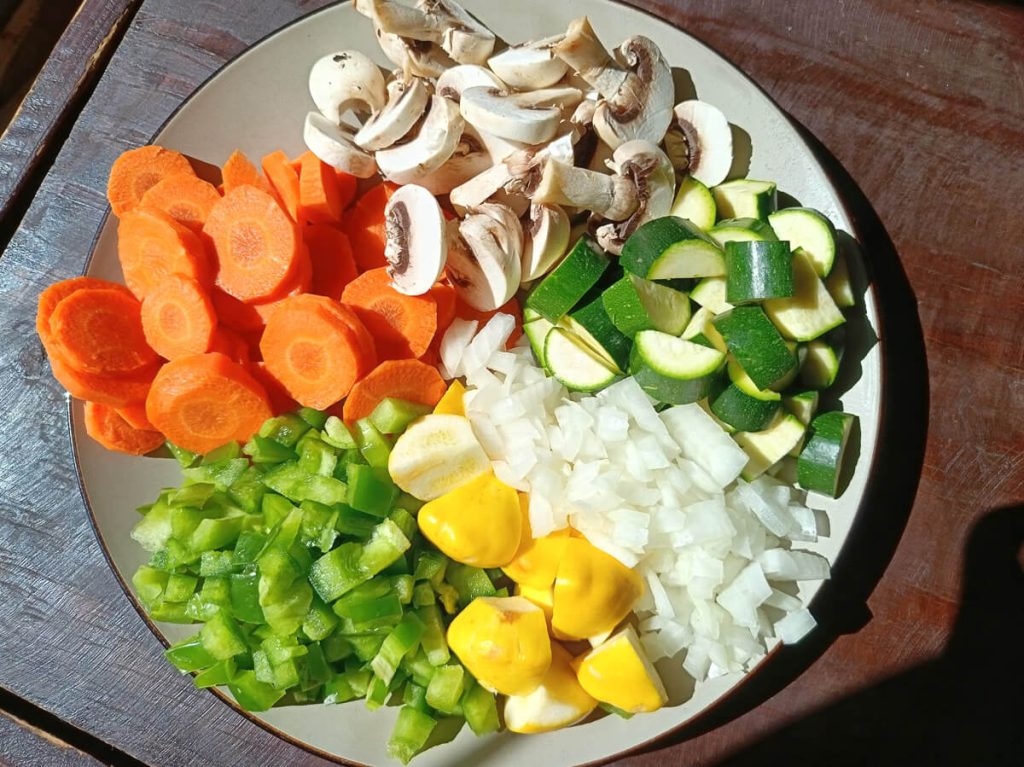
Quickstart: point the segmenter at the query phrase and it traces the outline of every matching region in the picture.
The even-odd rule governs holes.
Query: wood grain
[[[50,767],[98,767],[101,763],[85,753],[41,730],[35,728],[22,720],[0,711],[0,767],[27,767],[36,765]]]
[[[922,482],[898,547],[869,601],[863,629],[832,642],[802,675],[759,707],[707,733],[666,750],[622,761],[631,765],[709,765],[822,706],[941,654],[960,606],[963,544],[970,529],[986,510],[1024,498],[1024,347],[1019,343],[1024,291],[1019,244],[1019,205],[1024,187],[1024,11],[1006,4],[925,0],[901,4],[872,0],[844,3],[689,0],[635,3],[693,33],[741,66],[834,155],[876,211],[915,292],[929,358],[930,418]],[[121,594],[88,528],[69,457],[64,397],[52,380],[31,326],[33,296],[48,282],[81,272],[104,209],[105,170],[120,150],[145,141],[185,96],[233,53],[322,2],[181,4],[166,0],[145,0],[0,264],[0,389],[5,455],[0,478],[0,684],[134,756],[154,764],[208,763],[318,764],[322,761],[273,737],[173,673],[157,652],[158,645]],[[913,308],[902,307],[895,328],[916,326]]]

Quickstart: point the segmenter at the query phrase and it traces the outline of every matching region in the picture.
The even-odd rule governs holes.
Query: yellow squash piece
[[[631,713],[652,712],[662,707],[667,702],[667,695],[657,670],[646,656],[632,627],[627,627],[597,647],[575,661],[579,682],[586,692],[598,700]]]
[[[514,555],[520,539],[521,517],[519,493],[496,478],[493,473],[488,472],[426,504],[418,512],[419,528],[423,535],[445,554],[456,561],[478,567],[497,567],[507,564]]]
[[[571,533],[571,528],[564,528],[539,539],[534,539],[529,525],[528,502],[524,494],[522,533],[518,548],[513,559],[502,568],[506,575],[517,583],[542,589],[550,587],[554,580],[567,543]]]
[[[597,706],[597,701],[582,688],[572,667],[572,656],[559,644],[553,643],[551,648],[552,658],[551,664],[538,687],[528,694],[508,696],[504,709],[504,720],[509,731],[520,733],[541,733],[569,726],[586,717]]]
[[[554,583],[552,626],[557,635],[579,639],[585,639],[599,635],[614,628],[630,611],[643,592],[643,584],[639,575],[610,555],[595,547],[583,538],[570,537],[565,545]]]
[[[530,693],[540,684],[550,665],[552,657],[551,644],[542,610],[522,597],[477,597],[453,619],[448,629],[447,638],[451,649],[480,684],[489,690],[507,695],[524,695]]]
[[[544,612],[546,620],[550,626],[553,608],[553,589],[550,585],[545,588],[540,588],[523,584],[516,584],[514,594],[523,597],[539,607]]]
[[[444,414],[465,416],[463,396],[467,390],[460,380],[454,379],[443,396],[436,405],[433,412],[435,414]]]

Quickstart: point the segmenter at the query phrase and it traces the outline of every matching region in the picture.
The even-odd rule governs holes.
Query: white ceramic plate
[[[841,231],[854,232],[840,196],[788,119],[756,85],[726,60],[689,35],[651,15],[607,0],[516,0],[465,0],[465,5],[501,37],[512,42],[543,37],[562,31],[571,19],[586,13],[609,48],[631,35],[644,34],[656,42],[679,74],[680,98],[692,98],[687,73],[698,96],[719,106],[731,121],[749,134],[752,151],[748,176],[777,181],[780,191],[824,212]],[[346,3],[306,16],[249,49],[198,89],[154,138],[155,142],[219,166],[238,147],[254,158],[278,148],[293,156],[302,151],[302,117],[313,107],[306,88],[308,69],[319,56],[344,48],[358,48],[388,66],[375,41],[369,22]],[[415,758],[419,767],[463,765],[571,765],[603,760],[637,747],[693,719],[728,694],[745,677],[728,675],[700,684],[689,699],[628,721],[613,717],[540,736],[499,735],[477,739],[466,727],[453,742],[434,748]],[[101,542],[123,584],[147,556],[129,537],[137,506],[150,502],[162,487],[179,484],[179,472],[175,461],[128,457],[105,451],[85,436],[80,404],[75,403],[72,416],[81,481]],[[289,707],[250,716],[274,732],[326,757],[367,764],[395,764],[383,751],[397,708],[371,712],[358,702],[335,707]],[[843,397],[843,409],[861,416],[861,453],[850,485],[839,502],[811,501],[829,512],[832,534],[813,547],[834,562],[852,525],[862,497],[876,442],[880,403],[880,353],[876,344],[861,361],[861,377]],[[109,217],[97,242],[89,274],[121,280],[116,254],[116,221]],[[163,641],[174,641],[195,631],[193,627],[163,624],[152,628]],[[867,320],[878,335],[877,309],[870,289],[864,296]],[[676,701],[689,692],[679,674],[666,674]],[[805,584],[800,595],[809,601],[818,584]]]

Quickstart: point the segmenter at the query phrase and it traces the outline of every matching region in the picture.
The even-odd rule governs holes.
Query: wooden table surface
[[[885,448],[871,484],[870,507],[817,605],[824,627],[799,647],[786,650],[732,702],[686,731],[668,748],[620,760],[629,765],[777,764],[787,756],[828,764],[1021,764],[1024,742],[1011,714],[1024,710],[1024,683],[1014,651],[1024,630],[1024,589],[1019,558],[1024,526],[1024,420],[1024,252],[1020,211],[1024,194],[1024,11],[1010,3],[920,1],[637,0],[638,4],[695,34],[744,69],[813,137],[855,214],[888,321]],[[115,581],[92,533],[78,490],[70,450],[65,396],[53,380],[33,328],[35,295],[49,282],[81,273],[104,212],[106,170],[120,151],[146,142],[173,109],[223,63],[266,34],[325,3],[315,0],[204,2],[87,0],[69,32],[81,47],[70,60],[83,60],[115,42],[117,47],[65,140],[26,159],[7,135],[0,143],[3,174],[20,179],[26,161],[51,165],[22,221],[0,221],[14,233],[0,262],[0,446],[0,708],[14,714],[0,716],[0,765],[89,763],[314,765],[326,762],[263,731],[173,671]],[[34,101],[40,126],[56,124],[83,86],[49,81],[50,102]]]

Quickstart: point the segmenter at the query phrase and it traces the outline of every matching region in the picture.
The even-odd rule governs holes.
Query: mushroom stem
[[[609,220],[616,221],[625,219],[637,209],[639,201],[636,185],[629,179],[615,175],[609,175],[571,166],[562,162],[548,160],[543,167],[540,180],[531,196],[532,202],[565,205],[591,210]]]
[[[613,97],[630,73],[614,60],[599,40],[588,19],[585,15],[571,22],[564,37],[552,46],[552,52],[563,60],[589,84],[607,98]]]

